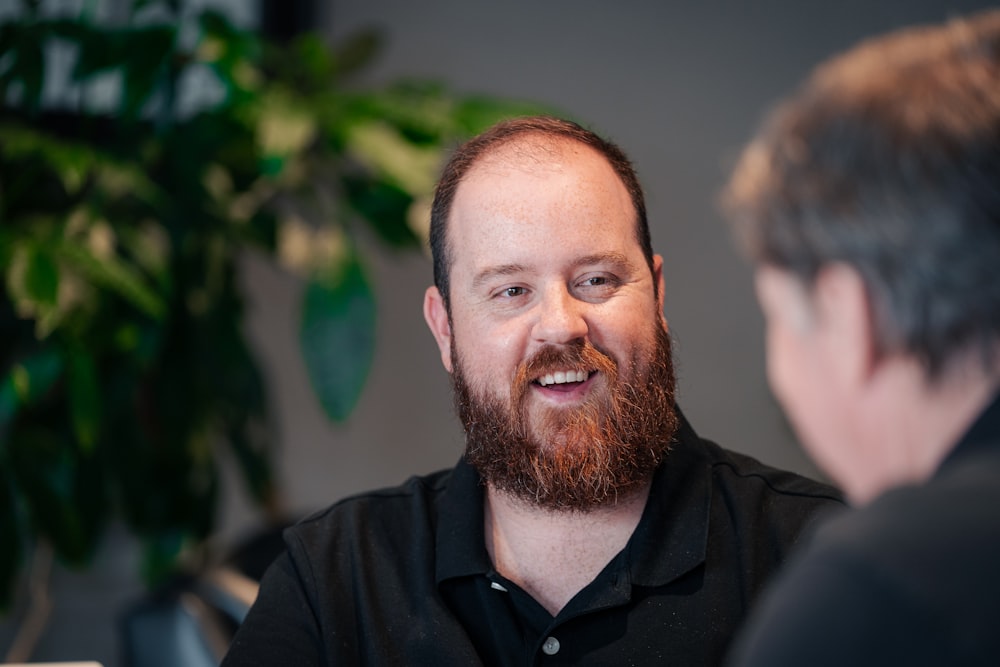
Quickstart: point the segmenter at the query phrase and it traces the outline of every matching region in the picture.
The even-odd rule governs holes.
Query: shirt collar
[[[488,573],[492,567],[485,545],[484,522],[484,486],[478,473],[463,457],[452,470],[447,489],[440,499],[439,521],[436,531],[436,580],[438,584],[449,578]]]
[[[677,407],[680,426],[666,458],[656,471],[646,508],[634,533],[617,561],[627,566],[630,583],[645,586],[659,586],[678,578],[704,562],[707,548],[711,495],[711,470],[697,434]],[[436,580],[438,584],[449,578],[490,573],[492,566],[486,549],[483,523],[484,487],[478,474],[463,458],[452,471],[447,490],[442,496],[436,538]]]
[[[644,513],[626,549],[632,583],[645,586],[660,586],[678,578],[705,561],[707,548],[711,497],[711,469],[697,435],[682,413],[677,409],[680,425],[666,459],[657,470]]]

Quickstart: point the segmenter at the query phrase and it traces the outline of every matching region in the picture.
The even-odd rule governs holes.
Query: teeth
[[[544,375],[537,380],[540,385],[545,386],[553,384],[561,384],[571,382],[583,382],[589,377],[589,373],[585,371],[580,371],[571,370],[567,371],[558,371]]]

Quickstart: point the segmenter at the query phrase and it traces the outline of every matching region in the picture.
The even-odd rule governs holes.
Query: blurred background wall
[[[563,111],[621,145],[633,160],[645,187],[655,249],[665,257],[666,312],[676,344],[680,403],[697,430],[704,436],[773,464],[816,475],[798,448],[767,388],[764,370],[762,322],[753,298],[750,272],[734,251],[715,202],[733,159],[769,106],[793,88],[820,60],[870,35],[915,22],[937,21],[993,4],[971,0],[872,0],[743,2],[659,0],[510,0],[501,4],[455,0],[338,0],[314,3],[317,26],[334,40],[369,25],[383,29],[388,46],[365,80],[376,84],[404,77],[434,78],[463,92],[479,92],[541,102]],[[452,411],[449,383],[421,314],[422,294],[432,277],[429,258],[374,250],[373,276],[379,304],[378,344],[374,368],[357,410],[346,425],[334,427],[324,417],[308,384],[296,344],[297,281],[250,257],[245,264],[250,336],[259,350],[277,420],[278,472],[288,510],[297,515],[325,505],[341,496],[454,464],[462,449],[462,436]],[[94,658],[116,665],[114,622],[117,606],[139,592],[128,538],[113,533],[91,573],[55,572],[53,623],[35,655],[38,660]],[[238,486],[230,483],[220,522],[220,544],[229,544],[252,531],[260,522]],[[0,641],[12,636],[8,623],[0,626]]]

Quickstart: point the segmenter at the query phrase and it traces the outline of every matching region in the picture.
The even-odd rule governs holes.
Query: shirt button
[[[547,655],[551,656],[557,654],[560,649],[560,642],[555,637],[549,636],[542,645],[542,651]]]

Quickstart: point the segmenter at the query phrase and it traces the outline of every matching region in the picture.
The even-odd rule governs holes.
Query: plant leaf
[[[124,78],[125,86],[122,98],[124,115],[129,119],[137,116],[143,105],[155,91],[158,83],[162,82],[167,70],[166,65],[174,47],[176,29],[170,26],[154,26],[133,31],[128,34],[126,44],[129,55],[125,61]]]
[[[11,438],[9,458],[16,485],[23,495],[34,529],[50,539],[57,554],[71,564],[83,564],[89,559],[99,539],[107,508],[103,473],[98,460],[94,457],[81,455],[70,439],[55,429],[38,426],[18,432]]]
[[[354,408],[369,373],[374,353],[376,315],[374,297],[357,258],[353,257],[345,266],[338,284],[323,284],[313,281],[306,286],[302,306],[302,315],[299,335],[302,354],[311,383],[324,410],[331,419],[339,422],[345,420]]]
[[[23,407],[32,404],[47,392],[61,375],[63,368],[63,361],[55,349],[48,346],[33,354],[21,358],[0,381],[0,436],[4,435],[15,414]],[[6,441],[5,437],[0,437],[0,445]]]
[[[342,182],[347,199],[351,207],[365,219],[378,234],[382,240],[391,246],[399,248],[419,246],[420,240],[414,233],[408,222],[408,212],[414,198],[402,189],[390,183],[373,179],[343,175]]]
[[[333,56],[321,36],[315,33],[305,33],[295,38],[291,48],[292,58],[288,57],[287,50],[283,49],[274,54],[274,59],[283,59],[294,67],[303,81],[305,92],[320,91],[330,88],[334,77],[334,67]]]
[[[376,120],[358,123],[350,128],[347,138],[347,149],[358,161],[412,195],[419,196],[433,192],[437,175],[442,163],[442,151],[436,146],[420,146],[410,141],[396,128],[384,122]]]
[[[44,56],[42,35],[34,28],[29,28],[18,36],[16,48],[15,64],[7,74],[11,74],[13,78],[20,79],[23,86],[23,97],[20,103],[32,112],[39,108],[44,80],[45,60]]]
[[[79,141],[62,139],[17,122],[2,122],[0,126],[0,146],[5,157],[14,160],[28,160],[41,158],[57,174],[69,194],[76,194],[92,173],[96,178],[96,185],[110,197],[119,198],[128,193],[147,202],[155,197],[157,189],[144,170],[143,166],[114,158],[102,150]]]
[[[59,268],[50,253],[45,252],[46,248],[35,242],[26,242],[15,246],[14,256],[7,273],[7,283],[12,295],[17,302],[31,304],[37,312],[39,305],[43,308],[54,306],[57,302],[59,282]]]
[[[96,367],[92,356],[83,350],[78,349],[70,352],[67,377],[68,400],[73,427],[77,440],[83,452],[87,454],[93,454],[101,424],[101,396]]]
[[[383,47],[383,36],[379,30],[371,28],[365,28],[350,35],[335,51],[333,61],[339,74],[343,76],[353,74],[371,62]]]
[[[256,130],[256,137],[262,160],[270,163],[262,170],[266,173],[277,175],[281,170],[274,171],[270,164],[276,160],[284,161],[289,157],[303,151],[315,138],[317,129],[315,118],[309,109],[305,108],[292,96],[278,90],[272,90],[260,96],[259,113]]]
[[[75,24],[72,37],[78,46],[78,52],[71,78],[76,82],[80,82],[111,69],[119,69],[126,59],[126,51],[122,32],[118,30],[99,30],[85,25]]]
[[[161,296],[148,286],[139,273],[116,257],[98,258],[89,253],[84,247],[70,243],[63,243],[60,248],[62,256],[73,263],[83,274],[93,282],[111,289],[116,292],[155,320],[162,320],[166,311],[166,304]]]

